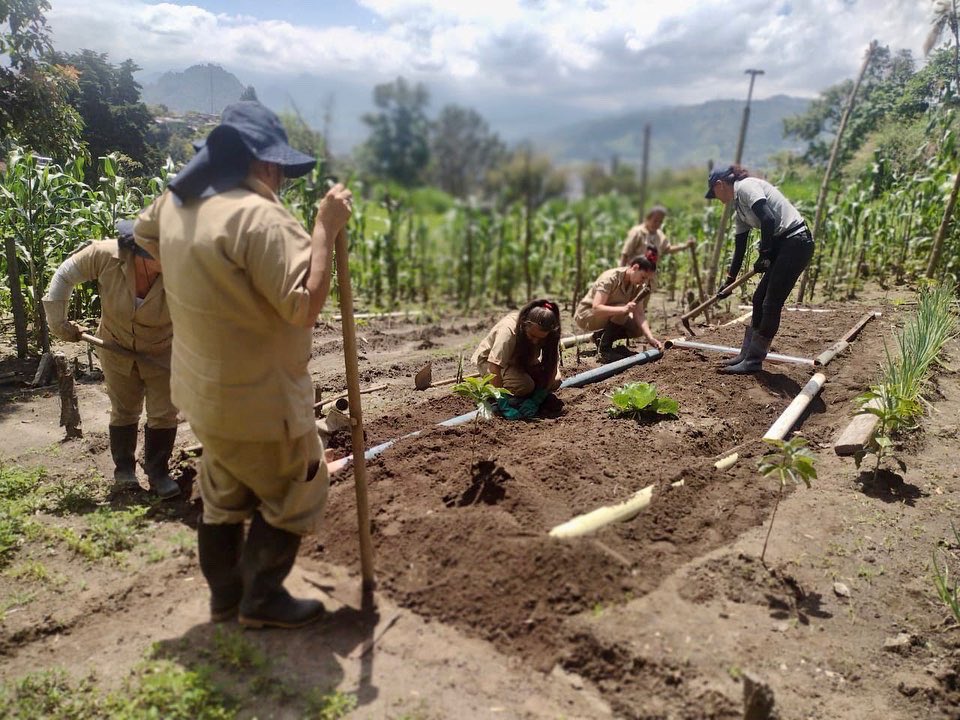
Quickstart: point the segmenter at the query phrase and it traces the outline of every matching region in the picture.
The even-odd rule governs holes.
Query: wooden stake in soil
[[[73,370],[63,354],[57,352],[54,356],[58,379],[60,402],[60,426],[65,427],[66,439],[70,439],[82,437],[82,421],[79,410],[79,405],[75,387]]]
[[[352,312],[353,303],[347,250],[348,246],[346,229],[338,234],[335,242],[336,264],[341,312],[345,367],[350,410],[352,447],[359,532],[362,582],[365,595],[375,588],[374,564],[368,503],[365,446],[362,419],[361,399],[355,324]]]

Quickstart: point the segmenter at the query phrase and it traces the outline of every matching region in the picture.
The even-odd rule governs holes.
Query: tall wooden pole
[[[814,225],[812,234],[815,240],[820,240],[820,235],[829,187],[842,139],[860,87],[873,55],[878,46],[878,42],[873,39],[868,48],[861,69],[846,105],[832,145],[831,152],[820,188],[815,213]],[[803,273],[798,292],[798,304],[803,302],[807,291],[809,275],[809,266]],[[814,275],[814,283],[819,275],[823,251],[823,243],[818,241]],[[811,285],[811,295],[813,289]]]
[[[351,427],[351,433],[360,546],[361,572],[364,592],[372,591],[375,585],[373,552],[368,501],[364,435],[362,420],[362,410],[355,323],[353,313],[353,305],[348,256],[347,231],[343,230],[337,236],[335,243],[336,262],[344,346],[344,355]]]
[[[708,293],[713,294],[716,290],[719,271],[719,262],[724,239],[731,215],[730,205],[725,205],[715,239],[708,278]],[[748,94],[742,117],[734,163],[738,165],[741,161],[750,114],[750,105],[756,76],[764,74],[764,70],[754,69],[749,69],[744,72],[750,75]]]
[[[649,157],[651,127],[649,123],[644,125],[644,133],[640,190],[639,201],[638,222],[643,222],[645,215],[645,211],[648,179]]]

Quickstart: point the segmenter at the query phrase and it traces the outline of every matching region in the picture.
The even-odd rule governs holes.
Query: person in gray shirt
[[[750,177],[746,169],[738,165],[730,165],[710,172],[706,199],[716,199],[728,205],[732,203],[735,214],[735,250],[725,282],[718,292],[719,297],[729,297],[728,286],[735,281],[741,267],[751,229],[760,229],[759,257],[752,268],[763,275],[753,296],[752,323],[746,328],[740,353],[725,362],[721,372],[733,374],[745,374],[759,371],[779,328],[783,306],[798,279],[812,258],[814,251],[814,240],[802,216],[775,186],[759,178]]]

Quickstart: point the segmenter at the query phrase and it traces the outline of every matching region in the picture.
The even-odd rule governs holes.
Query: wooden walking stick
[[[699,302],[703,302],[706,298],[698,263],[697,250],[695,244],[688,247],[691,255],[692,267],[699,293]]]
[[[346,229],[337,234],[335,242],[336,263],[344,347],[344,355],[351,427],[353,462],[359,531],[362,585],[365,596],[375,588],[374,564],[368,501],[364,435],[362,421],[361,399],[355,324],[353,312],[352,292],[348,262],[348,241]]]

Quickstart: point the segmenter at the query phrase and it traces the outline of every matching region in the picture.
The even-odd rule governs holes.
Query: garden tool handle
[[[686,321],[696,316],[709,307],[723,299],[717,294],[706,300],[685,314],[681,316],[681,321]],[[725,290],[733,290],[745,283],[754,276],[758,274],[757,271],[752,270],[746,273],[729,285],[725,286]]]
[[[162,368],[166,370],[170,369],[169,364],[159,357],[140,354],[114,344],[106,342],[100,338],[88,333],[81,333],[81,339],[93,346],[142,362]]]

